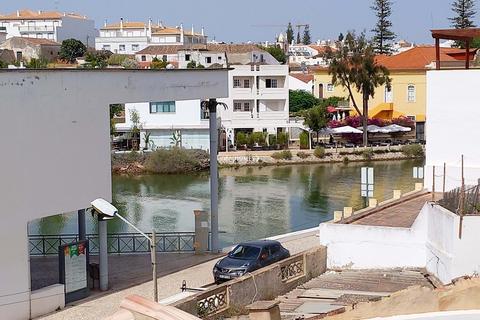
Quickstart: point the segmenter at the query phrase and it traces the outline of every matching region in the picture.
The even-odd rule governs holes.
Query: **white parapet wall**
[[[65,290],[63,284],[56,284],[31,292],[31,317],[34,318],[53,312],[59,309],[63,309],[65,306]]]
[[[347,224],[327,223],[320,224],[320,244],[327,247],[327,267],[331,269],[369,269],[392,268],[425,268],[443,283],[448,284],[454,279],[466,275],[480,274],[480,268],[480,216],[464,216],[462,224],[459,216],[436,204],[426,203],[411,228],[400,228]],[[460,224],[462,230],[460,238]]]
[[[443,164],[447,164],[446,185],[447,191],[460,186],[461,182],[461,155],[464,155],[465,172],[466,184],[476,184],[480,176],[480,149],[477,144],[480,139],[480,132],[478,124],[480,117],[480,92],[479,88],[480,80],[480,70],[433,70],[427,72],[427,90],[426,161],[425,186],[431,190],[433,183],[432,167],[436,165],[436,174],[435,191],[441,191],[443,186]]]

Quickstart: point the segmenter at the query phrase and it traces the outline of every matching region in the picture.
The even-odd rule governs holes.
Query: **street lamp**
[[[153,230],[151,238],[139,229],[125,218],[118,213],[118,209],[106,200],[100,198],[91,202],[94,211],[99,215],[99,219],[106,220],[112,219],[115,217],[117,217],[127,224],[139,233],[148,240],[150,244],[151,256],[152,269],[153,285],[153,291],[154,301],[158,302],[157,270],[156,255],[156,234],[154,230]],[[100,252],[100,258],[102,258],[102,252]],[[106,256],[106,249],[104,253]],[[102,262],[101,264],[100,268],[102,268]]]

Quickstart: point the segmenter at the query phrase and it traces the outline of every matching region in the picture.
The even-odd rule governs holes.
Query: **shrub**
[[[136,57],[133,55],[115,54],[112,54],[108,59],[108,63],[109,65],[118,66],[122,65],[123,62],[128,58],[134,59]]]
[[[349,162],[349,159],[346,155],[343,159],[343,163],[345,163],[345,164]]]
[[[121,65],[123,68],[128,69],[137,69],[139,68],[139,64],[138,63],[135,59],[127,58],[126,60],[125,58]]]
[[[272,134],[271,133],[268,137],[269,145],[272,146],[276,146],[277,144],[277,139],[276,135]]]
[[[243,132],[238,132],[236,136],[236,144],[237,146],[241,146],[246,145],[248,141],[247,139],[247,135]]]
[[[288,150],[283,150],[285,151],[276,152],[271,155],[271,157],[277,160],[291,160],[293,156],[291,152]]]
[[[266,144],[265,141],[266,138],[264,133],[262,132],[254,132],[247,137],[249,137],[248,142],[249,145],[252,146],[256,144],[263,146]]]
[[[207,168],[209,157],[208,153],[202,150],[192,149],[173,148],[171,149],[158,149],[150,154],[146,161],[145,166],[148,171],[154,173],[159,173],[168,174],[198,171]]]
[[[416,144],[412,144],[414,145],[406,145],[401,148],[401,152],[405,155],[409,157],[424,157],[424,150],[422,145]]]
[[[316,147],[314,151],[314,156],[318,158],[324,158],[325,156],[325,149],[322,147]]]
[[[288,142],[289,138],[288,133],[284,132],[282,132],[278,134],[278,136],[277,140],[279,145],[283,147],[287,147],[288,146]]]
[[[306,131],[302,131],[299,138],[300,138],[300,148],[303,149],[308,149],[309,147],[309,135]]]
[[[363,159],[368,161],[372,159],[374,155],[374,153],[372,149],[366,149],[362,151],[362,155]]]
[[[297,158],[298,157],[302,159],[305,159],[310,157],[310,154],[300,151],[302,152],[298,152],[297,154]]]

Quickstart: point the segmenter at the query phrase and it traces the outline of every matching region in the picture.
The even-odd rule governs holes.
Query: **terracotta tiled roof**
[[[436,60],[436,52],[434,46],[419,46],[392,56],[377,56],[376,60],[378,64],[380,64],[391,70],[424,70],[428,68],[426,67]],[[458,54],[465,51],[453,48],[440,48],[440,61],[455,61],[462,60]]]
[[[305,83],[307,83],[314,80],[314,76],[313,74],[295,73],[290,73],[289,75]]]
[[[9,14],[4,15],[0,15],[0,20],[21,20],[25,19],[34,20],[56,19],[60,19],[66,16],[72,18],[82,19],[86,19],[86,17],[75,13],[62,13],[55,11],[42,11],[22,10],[18,10],[20,11]]]
[[[176,54],[180,50],[207,50],[213,52],[240,53],[247,53],[255,51],[264,51],[256,45],[248,44],[195,44],[193,45],[153,45],[146,48],[136,53],[139,54],[148,54],[152,55],[171,54]]]
[[[61,46],[61,44],[57,42],[47,39],[39,38],[19,37],[13,37],[6,40],[9,41],[22,41],[26,43],[28,43],[32,45],[52,45]]]
[[[327,48],[330,48],[332,51],[336,51],[336,49],[328,46],[322,45],[309,45],[309,47],[317,51],[318,51],[319,54],[325,53],[327,50]]]

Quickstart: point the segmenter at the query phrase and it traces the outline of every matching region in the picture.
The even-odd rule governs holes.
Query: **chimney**
[[[38,15],[39,15],[43,12],[41,10],[38,10]]]
[[[161,28],[165,28],[163,22],[164,21],[160,21],[159,23],[159,27]]]
[[[120,31],[123,31],[123,18],[120,18]]]
[[[201,35],[204,36],[205,35],[204,32],[204,28],[202,25],[201,31]]]
[[[152,20],[153,19],[149,18],[148,23],[148,31],[151,35],[152,29]]]
[[[105,19],[104,22],[104,27],[107,27],[107,19]]]
[[[181,23],[180,26],[180,33],[181,31],[180,38],[180,43],[183,44],[184,44],[184,36],[183,23]]]
[[[192,28],[191,31],[193,37],[194,34],[194,26],[192,23]]]
[[[66,12],[63,12],[63,16],[65,17],[66,16]]]
[[[16,11],[17,17],[20,17],[20,11],[18,10]]]

